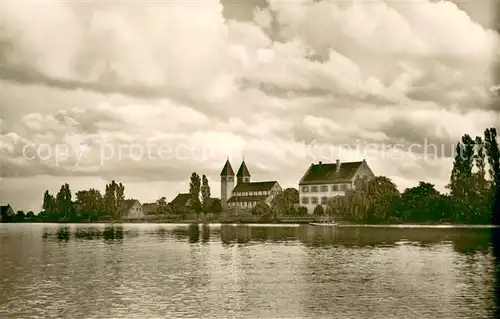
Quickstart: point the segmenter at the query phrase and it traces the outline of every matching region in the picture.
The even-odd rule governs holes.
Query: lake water
[[[492,229],[470,228],[372,227],[323,227],[304,225],[264,226],[137,224],[115,225],[0,224],[0,318],[384,318],[492,318],[499,313],[499,275],[492,243]]]

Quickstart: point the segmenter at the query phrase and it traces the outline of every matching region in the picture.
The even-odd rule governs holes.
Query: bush
[[[322,205],[318,205],[314,208],[313,215],[318,216],[323,216],[325,212],[323,207]]]

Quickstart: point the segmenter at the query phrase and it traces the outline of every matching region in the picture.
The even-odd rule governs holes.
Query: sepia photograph
[[[0,0],[0,319],[146,318],[331,319],[417,319],[500,318],[500,0]]]

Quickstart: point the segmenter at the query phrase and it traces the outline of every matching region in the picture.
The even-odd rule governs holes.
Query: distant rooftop
[[[329,182],[333,183],[338,182],[343,182],[352,180],[357,171],[364,161],[359,161],[355,162],[348,162],[338,163],[340,166],[337,172],[337,163],[324,163],[312,164],[307,172],[301,180],[300,184],[311,184],[325,182]]]

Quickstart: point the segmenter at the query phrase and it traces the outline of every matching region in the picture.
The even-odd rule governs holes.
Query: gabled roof
[[[220,174],[220,176],[234,176],[234,172],[229,161],[229,159],[228,158]]]
[[[309,184],[330,182],[330,183],[351,181],[361,165],[365,162],[363,161],[357,162],[350,162],[340,163],[340,168],[337,173],[337,163],[328,163],[312,164],[302,179],[299,184]]]
[[[191,194],[187,193],[179,193],[170,203],[171,205],[178,206],[186,206],[190,203],[187,202],[190,200],[191,196]]]
[[[245,160],[243,160],[237,173],[237,177],[249,177],[251,176],[247,167],[244,161]]]
[[[155,203],[146,203],[142,205],[143,210],[144,214],[149,215],[156,215],[158,212],[158,208],[159,206]]]
[[[128,200],[124,200],[123,204],[122,208],[123,207],[121,211],[124,212],[128,212],[136,202],[140,204],[140,202],[138,200],[134,199],[126,199]]]
[[[0,216],[5,216],[8,212],[9,208],[11,208],[13,212],[13,210],[9,203],[8,205],[4,205],[0,206]]]
[[[236,192],[260,191],[267,191],[271,190],[273,186],[278,182],[276,181],[262,181],[264,182],[259,182],[241,183],[237,184],[237,186],[233,189],[233,193]]]

